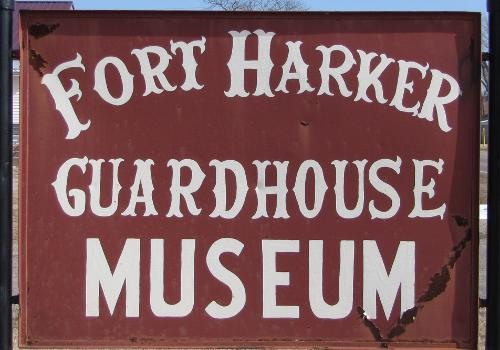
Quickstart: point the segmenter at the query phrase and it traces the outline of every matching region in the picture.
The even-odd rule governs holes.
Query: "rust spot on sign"
[[[472,229],[468,228],[465,236],[452,250],[452,255],[449,260],[448,265],[451,268],[453,268],[456,262],[459,258],[466,247],[468,242],[470,242],[472,238]]]
[[[33,49],[30,49],[29,56],[29,63],[33,68],[40,76],[43,76],[42,68],[45,68],[47,63],[43,57]]]
[[[374,323],[374,322],[369,319],[364,310],[362,307],[358,306],[357,309],[359,315],[364,324],[370,331],[376,341],[380,342],[381,347],[385,348],[389,347],[388,346],[380,331],[380,330]]]
[[[423,308],[424,304],[432,300],[444,292],[451,278],[451,271],[454,267],[456,262],[460,257],[463,251],[472,238],[472,232],[469,226],[464,237],[458,244],[453,247],[447,264],[441,267],[441,271],[433,275],[430,281],[427,289],[422,296],[421,295],[417,301],[417,305],[412,308],[405,311],[398,321],[395,326],[392,327],[387,337],[386,342],[391,341],[391,339],[400,335],[406,331],[406,326],[414,322],[418,313],[418,310]],[[457,225],[461,227],[468,227],[468,219],[460,216],[453,216]]]
[[[467,227],[468,225],[468,219],[459,215],[454,215],[453,218],[454,218],[457,225],[461,227]]]
[[[387,348],[392,339],[403,334],[406,330],[407,326],[415,322],[419,310],[423,308],[426,303],[434,299],[445,291],[448,284],[451,278],[451,271],[454,267],[456,262],[460,257],[463,251],[466,247],[468,243],[472,238],[472,232],[469,226],[466,231],[466,234],[460,242],[451,249],[451,254],[446,264],[442,266],[440,271],[431,277],[427,290],[418,299],[416,305],[412,308],[405,311],[398,320],[396,324],[391,328],[386,337],[382,335],[380,329],[376,326],[374,322],[370,320],[363,309],[358,306],[357,311],[364,324],[370,331],[376,341],[380,342],[381,347]],[[454,216],[457,225],[463,227],[468,225],[468,219],[458,216]]]
[[[42,24],[38,23],[30,26],[28,32],[29,30],[29,35],[35,38],[36,39],[38,39],[47,35],[48,35],[56,30],[60,25],[61,24]]]
[[[450,279],[450,273],[448,265],[446,265],[441,268],[441,271],[433,275],[429,283],[428,287],[426,291],[418,300],[419,303],[429,302],[439,295],[444,292],[448,283]]]
[[[442,266],[441,271],[437,273],[432,277],[427,290],[418,300],[419,303],[427,302],[433,299],[445,291],[447,284],[450,279],[450,270],[454,268],[456,262],[460,257],[463,251],[472,238],[472,232],[470,228],[468,228],[464,237],[458,244],[453,247],[451,251],[451,255],[446,265]],[[468,219],[457,216],[454,216],[457,224],[462,227],[468,224]]]
[[[418,310],[423,307],[418,305],[414,307],[405,311],[400,318],[395,326],[393,327],[392,328],[388,334],[388,339],[391,339],[402,334],[406,331],[406,326],[414,322],[418,313]]]

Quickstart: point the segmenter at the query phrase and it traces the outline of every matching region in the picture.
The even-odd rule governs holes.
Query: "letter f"
[[[76,59],[62,63],[55,68],[53,72],[44,75],[41,82],[48,88],[54,100],[57,109],[61,114],[68,127],[68,132],[65,139],[75,139],[83,131],[87,130],[90,126],[91,123],[89,119],[85,124],[81,123],[70,101],[71,97],[77,96],[77,101],[79,101],[82,96],[82,91],[80,90],[79,83],[74,79],[70,79],[71,83],[71,87],[67,90],[63,86],[59,77],[59,74],[63,71],[70,68],[81,68],[85,73],[85,68],[83,64],[81,55],[77,53]]]

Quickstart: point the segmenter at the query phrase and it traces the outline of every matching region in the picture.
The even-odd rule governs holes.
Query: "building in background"
[[[19,99],[20,83],[19,85],[20,74],[19,51],[20,48],[19,43],[19,10],[74,10],[73,1],[15,1],[15,9],[13,15],[13,36],[12,40],[13,76],[13,141],[16,146],[19,142],[19,111],[20,113]]]
[[[16,146],[19,142],[19,115],[20,111],[19,104],[19,92],[20,86],[19,82],[20,76],[20,69],[19,60],[13,60],[13,78],[12,82],[13,86],[12,104],[13,108],[13,142]]]
[[[488,95],[483,92],[481,96],[480,109],[480,143],[483,148],[487,147],[489,139],[489,99]]]

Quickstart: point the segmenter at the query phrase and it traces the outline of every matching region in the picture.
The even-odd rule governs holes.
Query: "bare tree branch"
[[[487,106],[489,95],[489,61],[481,61],[481,91],[480,114],[480,119],[483,120],[488,117],[488,113]],[[482,52],[489,52],[489,39],[488,35],[489,31],[489,24],[488,17],[483,15],[481,23],[481,48]]]
[[[211,8],[227,11],[294,11],[307,10],[307,8],[302,0],[204,0],[207,5]]]

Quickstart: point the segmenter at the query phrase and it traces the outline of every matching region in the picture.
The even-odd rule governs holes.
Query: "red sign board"
[[[477,249],[480,14],[386,13],[67,12],[23,12],[22,16],[21,239],[21,343],[26,346],[237,347],[248,346],[325,347],[475,347],[477,332]]]

